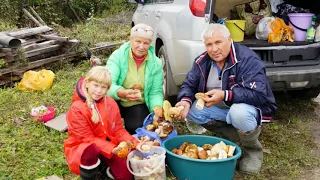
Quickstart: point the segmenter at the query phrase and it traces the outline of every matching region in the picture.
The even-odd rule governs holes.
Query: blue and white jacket
[[[270,122],[271,118],[275,114],[277,107],[274,96],[266,76],[265,64],[257,55],[257,54],[247,47],[236,43],[232,43],[230,52],[227,58],[227,67],[223,70],[221,75],[222,83],[222,89],[225,93],[225,97],[224,101],[226,105],[230,106],[234,103],[244,103],[255,106],[259,110],[261,118],[260,123]],[[199,92],[206,92],[206,86],[210,70],[212,64],[212,60],[208,54],[205,52],[198,57],[197,57],[193,64],[192,69],[187,74],[186,78],[181,87],[178,97],[178,101],[183,100],[188,101],[192,104],[195,99],[194,95]]]

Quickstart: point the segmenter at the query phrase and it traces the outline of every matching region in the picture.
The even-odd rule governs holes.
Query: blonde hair
[[[226,38],[227,40],[230,36],[230,32],[226,26],[221,24],[212,23],[208,25],[203,32],[201,36],[202,36],[202,41],[204,42],[206,37],[212,37],[212,35],[216,32],[220,32],[222,36]]]
[[[152,41],[154,33],[153,28],[150,26],[146,24],[140,23],[138,24],[133,27],[132,27],[130,35],[130,38],[136,37],[140,37],[148,39],[151,41]]]
[[[94,123],[96,123],[99,121],[99,117],[97,109],[95,107],[95,103],[93,99],[91,97],[88,92],[88,90],[85,86],[86,83],[93,81],[98,83],[103,84],[108,86],[108,89],[111,85],[111,76],[107,68],[103,66],[96,66],[92,68],[91,68],[85,77],[84,82],[83,91],[86,98],[86,101],[88,106],[92,111],[92,116],[91,118]]]

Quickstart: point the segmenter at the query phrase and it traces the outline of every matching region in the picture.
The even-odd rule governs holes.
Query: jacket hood
[[[86,98],[82,89],[82,85],[85,78],[86,77],[81,77],[83,78],[80,78],[76,85],[76,92],[75,92],[78,97],[83,101],[85,102],[86,100]]]

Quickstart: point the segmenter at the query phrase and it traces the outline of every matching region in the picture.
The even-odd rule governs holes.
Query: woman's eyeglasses
[[[137,32],[146,33],[148,35],[153,36],[154,32],[151,30],[138,27],[135,31]]]

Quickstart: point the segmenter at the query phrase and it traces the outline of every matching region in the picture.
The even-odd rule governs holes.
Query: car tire
[[[320,85],[316,86],[318,87],[315,87],[307,89],[299,90],[289,91],[290,94],[295,97],[303,99],[312,99],[317,97],[320,93]]]
[[[164,99],[168,99],[169,98],[168,91],[168,71],[169,73],[168,68],[168,57],[166,52],[165,47],[166,46],[162,45],[159,50],[157,55],[162,62],[163,76],[163,87]]]

